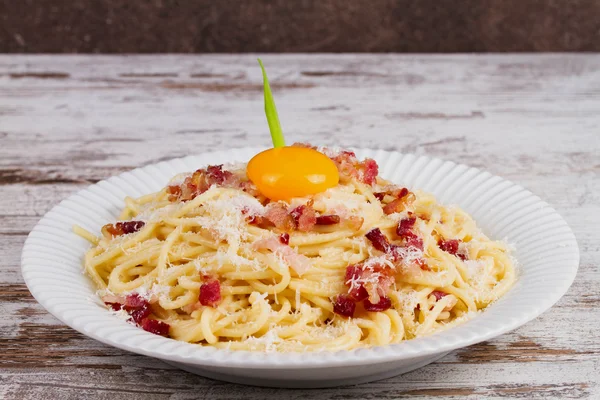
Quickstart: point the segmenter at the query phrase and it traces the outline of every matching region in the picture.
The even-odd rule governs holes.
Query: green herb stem
[[[276,107],[273,98],[265,69],[261,59],[257,59],[262,70],[264,86],[264,98],[265,112],[271,135],[274,147],[276,148],[285,146],[285,141],[279,120]]]

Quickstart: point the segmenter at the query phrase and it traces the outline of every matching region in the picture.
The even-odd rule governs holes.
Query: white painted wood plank
[[[488,342],[457,351],[437,363],[403,376],[356,387],[309,391],[291,391],[251,388],[211,381],[176,370],[158,361],[113,349],[77,334],[49,315],[31,298],[19,274],[19,256],[26,234],[44,213],[65,197],[88,184],[138,166],[178,156],[236,146],[268,144],[269,138],[262,108],[261,79],[254,55],[156,56],[0,56],[0,311],[3,316],[0,326],[0,397],[11,399],[129,398],[138,399],[241,398],[253,400],[269,397],[358,399],[373,398],[600,398],[600,294],[600,76],[600,56],[591,54],[505,55],[264,55],[287,140],[347,146],[367,146],[436,156],[479,167],[522,184],[557,208],[575,230],[581,250],[581,268],[573,287],[555,307],[522,328]]]

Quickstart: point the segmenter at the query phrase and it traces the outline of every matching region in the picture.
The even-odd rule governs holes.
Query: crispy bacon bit
[[[135,293],[129,295],[127,295],[124,300],[124,304],[126,307],[130,307],[135,308],[142,307],[147,304],[148,304],[147,300],[143,299],[139,294]]]
[[[434,290],[436,291],[431,292],[430,295],[433,295],[436,299],[436,301],[438,301],[442,298],[448,295],[449,294],[441,291]]]
[[[405,235],[405,243],[404,241],[405,246],[409,247],[413,247],[422,251],[424,250],[424,246],[423,239],[419,237],[415,234],[411,232],[406,234]]]
[[[378,165],[374,159],[367,158],[360,164],[359,169],[359,174],[362,174],[362,181],[368,185],[372,185],[376,183],[376,179],[378,174]]]
[[[359,285],[349,289],[348,293],[351,298],[358,302],[366,299],[370,296],[366,288],[363,285]]]
[[[458,257],[463,261],[467,259],[466,255],[462,253],[459,253],[460,240],[454,239],[450,239],[452,240],[442,240],[438,241],[438,245],[440,249],[453,255]]]
[[[142,329],[151,333],[162,336],[168,336],[170,327],[170,325],[164,322],[153,319],[147,319],[142,320],[141,325]]]
[[[387,238],[381,231],[379,228],[374,228],[368,232],[365,236],[370,240],[372,244],[376,249],[385,253],[389,252],[391,250],[391,246]]]
[[[105,302],[106,305],[110,307],[113,311],[118,311],[122,309],[123,307],[124,306],[120,303]]]
[[[367,298],[369,295],[365,287],[361,284],[352,284],[352,282],[360,279],[363,274],[363,271],[361,267],[356,265],[349,265],[346,270],[345,279],[344,283],[350,287],[348,293],[353,300],[357,301],[361,301]]]
[[[293,209],[290,213],[294,220],[296,224],[298,230],[305,232],[310,231],[314,226],[317,222],[317,216],[315,211],[312,207],[312,201],[305,205],[301,205]]]
[[[345,294],[339,294],[335,299],[333,303],[333,309],[336,314],[349,318],[353,317],[355,310],[356,306],[355,302],[349,295]]]
[[[181,187],[177,185],[169,185],[167,188],[167,193],[169,194],[168,199],[171,203],[175,201],[181,196],[182,192]]]
[[[364,306],[365,310],[373,312],[379,312],[384,311],[390,308],[392,304],[391,305],[391,300],[387,297],[385,297],[381,296],[378,303],[374,304],[369,301],[369,299],[365,299],[363,305],[364,303]]]
[[[267,237],[269,238],[262,239],[254,243],[253,246],[256,250],[267,249],[277,254],[299,275],[301,275],[311,268],[312,265],[308,257],[298,253],[291,247],[280,242],[279,238],[275,237]]]
[[[220,281],[214,279],[202,284],[200,288],[199,300],[202,305],[207,306],[216,307],[221,300],[220,285]]]
[[[274,202],[269,204],[266,209],[265,218],[271,222],[277,228],[289,232],[295,230],[296,227],[296,223],[293,216],[288,213],[287,208],[283,203],[278,202]]]
[[[102,227],[102,232],[104,236],[109,237],[113,237],[120,236],[137,232],[145,226],[145,222],[141,221],[127,221],[123,222],[118,222],[114,224],[107,224]]]
[[[120,295],[118,296],[109,295],[103,297],[103,300],[112,310],[117,311],[123,309],[131,316],[135,323],[139,325],[143,319],[148,317],[151,313],[150,303],[136,293],[125,296]]]
[[[234,174],[229,171],[223,170],[223,165],[213,165],[205,168],[196,170],[192,175],[185,178],[184,182],[180,185],[171,185],[167,187],[167,193],[169,193],[169,201],[188,201],[203,193],[213,185],[244,188],[244,183],[239,180]]]
[[[321,215],[316,218],[316,224],[319,225],[330,225],[339,224],[341,220],[341,218],[337,215]]]
[[[391,190],[386,193],[396,198],[390,202],[383,207],[383,212],[387,215],[403,211],[414,199],[414,195],[406,188],[396,189]]]
[[[384,197],[385,197],[385,193],[381,192],[376,192],[372,194],[374,194],[374,198],[375,196],[379,201],[383,201]]]
[[[289,245],[290,235],[288,233],[284,233],[279,236],[279,239],[282,244]]]
[[[128,307],[124,307],[126,311],[130,314],[134,321],[139,325],[142,321],[143,319],[148,317],[151,313],[150,305],[146,302],[142,307],[134,308],[130,310],[129,311]]]
[[[456,255],[457,252],[459,247],[459,241],[455,239],[451,239],[453,240],[442,240],[438,241],[438,245],[440,249],[453,255]]]
[[[416,217],[409,217],[411,218],[402,219],[398,224],[397,229],[396,227],[396,232],[399,237],[404,237],[409,233],[411,233],[416,221]]]

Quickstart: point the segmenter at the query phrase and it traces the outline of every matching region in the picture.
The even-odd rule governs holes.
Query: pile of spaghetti
[[[487,238],[466,213],[455,207],[442,206],[430,195],[394,185],[378,177],[377,164],[372,160],[359,161],[353,153],[318,149],[334,161],[339,170],[340,184],[323,192],[303,198],[273,202],[261,195],[247,177],[245,165],[211,166],[175,178],[161,191],[135,199],[128,198],[118,222],[104,226],[100,238],[76,226],[75,231],[94,243],[84,260],[86,271],[98,287],[101,298],[117,314],[148,331],[183,341],[232,349],[279,351],[313,351],[350,349],[393,343],[430,334],[467,320],[506,292],[515,279],[514,265],[505,244]]]

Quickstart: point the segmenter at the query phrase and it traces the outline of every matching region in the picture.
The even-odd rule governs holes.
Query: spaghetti
[[[353,153],[319,149],[336,163],[340,174],[340,184],[323,192],[287,201],[271,201],[264,197],[246,177],[246,166],[212,166],[175,178],[164,190],[135,199],[129,198],[118,222],[106,225],[98,237],[76,226],[74,230],[94,244],[84,257],[85,270],[97,286],[103,301],[118,314],[149,331],[187,342],[232,349],[272,351],[331,351],[388,344],[432,334],[465,321],[507,292],[515,278],[515,269],[507,245],[489,239],[480,231],[470,216],[458,208],[441,206],[431,195],[393,185],[377,176],[377,164],[372,160],[358,161]]]

